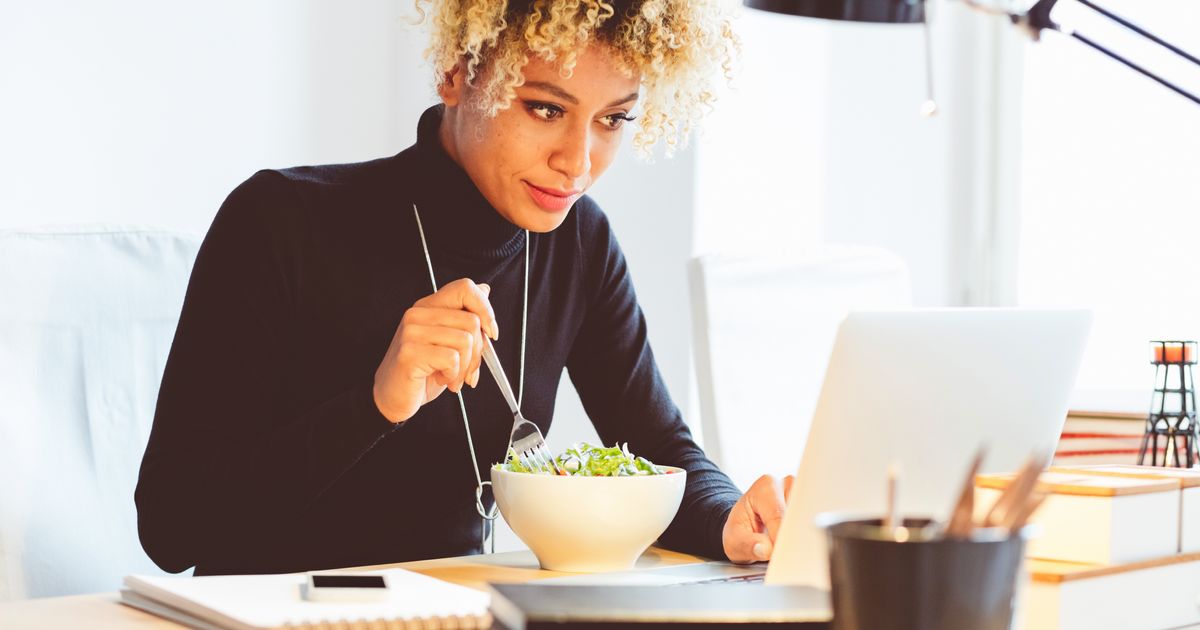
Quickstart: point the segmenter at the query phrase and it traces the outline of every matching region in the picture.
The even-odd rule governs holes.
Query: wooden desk
[[[51,629],[84,627],[101,630],[145,629],[175,630],[184,626],[120,604],[117,592],[87,595],[34,599],[0,605],[0,628]],[[563,573],[541,570],[531,551],[522,551],[488,555],[438,559],[369,567],[378,568],[398,567],[474,588],[483,589],[488,582],[525,582],[535,579],[567,575]],[[638,569],[704,562],[702,558],[651,547],[638,561]]]

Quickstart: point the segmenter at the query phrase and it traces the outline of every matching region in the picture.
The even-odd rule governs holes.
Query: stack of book
[[[1068,468],[1051,468],[1051,471],[1059,471],[1092,475],[1168,480],[1173,480],[1179,484],[1179,539],[1178,552],[1183,553],[1200,552],[1200,469],[1188,469],[1126,465],[1097,465]]]
[[[1024,628],[1032,630],[1118,630],[1179,628],[1200,622],[1200,610],[1197,606],[1197,596],[1200,592],[1200,552],[1165,557],[1141,562],[1109,565],[1088,564],[1032,559],[1026,561],[1030,579],[1023,608]]]
[[[1200,623],[1200,499],[1200,471],[1153,467],[1102,465],[1052,468],[1040,476],[1038,489],[1048,496],[1031,521],[1041,532],[1026,546],[1030,579],[1023,607],[1024,627],[1035,629],[1089,630],[1143,628],[1170,628]],[[988,506],[1011,480],[1012,475],[980,475],[976,481],[976,505]]]
[[[1075,466],[1097,464],[1136,464],[1146,422],[1146,414],[1071,413],[1067,418],[1053,458],[1054,466]],[[1165,456],[1161,451],[1159,456]]]

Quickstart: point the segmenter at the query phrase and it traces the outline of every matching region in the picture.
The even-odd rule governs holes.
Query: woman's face
[[[534,57],[523,69],[524,85],[516,89],[512,105],[491,117],[469,105],[473,94],[461,68],[456,68],[439,90],[446,107],[440,135],[442,144],[494,208],[511,223],[534,232],[548,232],[560,226],[575,202],[609,166],[618,149],[628,114],[638,98],[640,76],[625,77],[607,46],[591,45],[581,54],[570,78],[563,78],[555,65]]]

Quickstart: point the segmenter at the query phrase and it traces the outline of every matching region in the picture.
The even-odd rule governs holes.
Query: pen
[[[1045,465],[1045,457],[1034,453],[1005,489],[985,517],[983,525],[988,527],[1001,526],[1012,521],[1015,514],[1021,511],[1035,489],[1040,474]]]
[[[979,471],[986,451],[985,447],[980,447],[975,456],[969,468],[968,473],[963,481],[957,502],[951,514],[950,520],[945,531],[946,537],[959,538],[969,538],[973,529],[975,478]]]
[[[882,525],[894,539],[896,527],[898,527],[896,507],[897,505],[898,465],[893,463],[888,467],[887,478],[886,509]]]

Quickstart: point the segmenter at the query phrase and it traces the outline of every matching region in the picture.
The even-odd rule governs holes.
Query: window
[[[1147,342],[1154,339],[1200,339],[1200,106],[1174,93],[1088,47],[1061,34],[1049,33],[1025,52],[1021,146],[1020,234],[1017,297],[1021,306],[1088,306],[1097,316],[1072,403],[1073,409],[1146,412],[1153,378]],[[1063,3],[1053,17],[1199,95],[1200,69],[1077,5]],[[1107,0],[1101,5],[1195,55],[1200,55],[1200,3],[1183,0]]]

